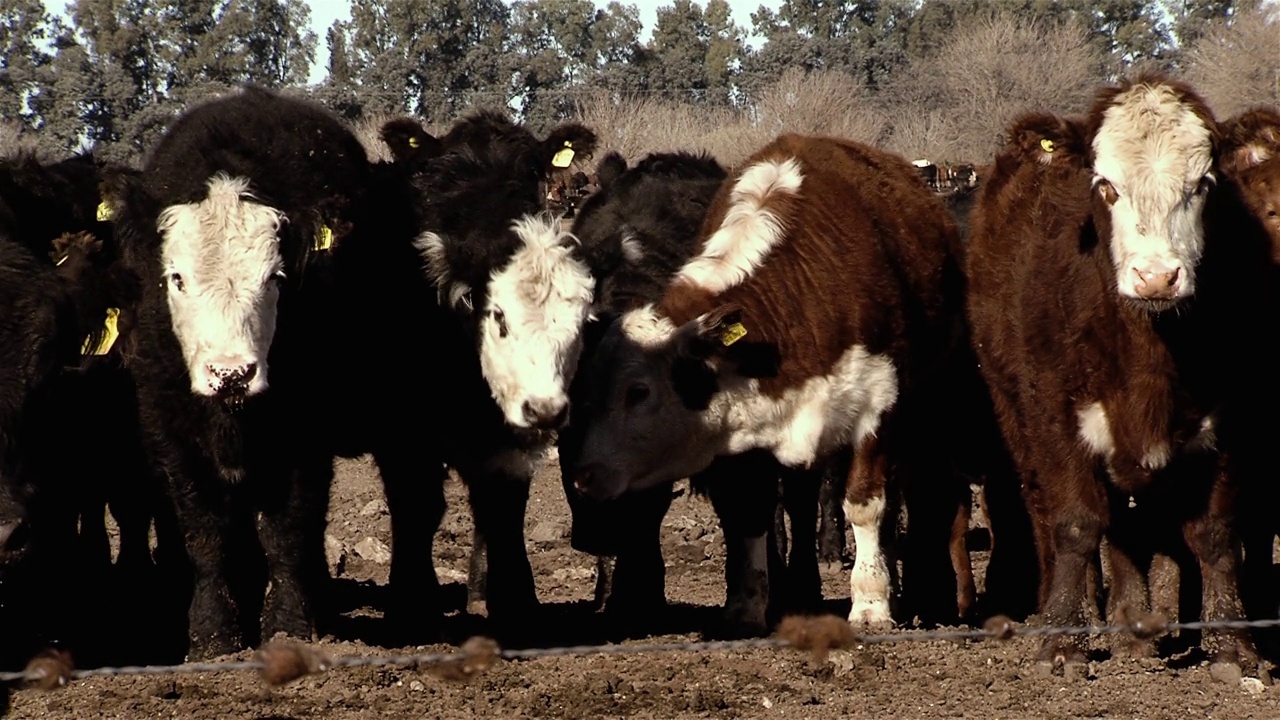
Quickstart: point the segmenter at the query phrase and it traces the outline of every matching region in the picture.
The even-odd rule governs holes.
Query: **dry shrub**
[[[615,98],[604,92],[593,93],[578,101],[577,114],[579,121],[594,130],[599,138],[596,158],[614,150],[632,162],[647,153],[679,150],[706,151],[723,160],[740,152],[737,148],[740,121],[736,113],[726,108],[704,107],[647,96]]]
[[[886,147],[909,157],[925,157],[941,162],[986,162],[998,148],[1000,136],[1007,123],[1020,112],[1037,109],[1063,113],[1085,112],[1101,79],[1096,73],[1101,63],[1084,27],[1076,21],[1057,26],[1042,20],[1026,20],[1000,10],[975,17],[960,25],[936,54],[913,62],[896,76],[882,96],[894,119]]]
[[[1229,25],[1217,24],[1192,46],[1188,54],[1185,78],[1201,92],[1217,117],[1226,118],[1256,104],[1280,104],[1280,5],[1259,3],[1257,7],[1240,13]]]
[[[794,67],[786,70],[778,80],[763,89],[755,104],[756,128],[768,139],[782,132],[836,136],[873,144],[879,141],[889,125],[888,118],[865,85],[844,72],[827,70],[806,72],[803,68]]]

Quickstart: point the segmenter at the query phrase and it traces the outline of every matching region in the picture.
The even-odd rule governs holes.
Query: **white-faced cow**
[[[1237,362],[1257,332],[1246,325],[1251,296],[1262,286],[1271,253],[1234,194],[1219,185],[1219,127],[1201,99],[1186,85],[1149,74],[1102,89],[1085,122],[1040,114],[1016,119],[974,211],[966,262],[970,319],[979,356],[1034,519],[1042,566],[1041,610],[1051,624],[1079,625],[1084,619],[1086,576],[1105,536],[1112,577],[1106,612],[1114,622],[1129,621],[1150,608],[1145,574],[1153,553],[1189,548],[1203,577],[1203,619],[1226,620],[1242,617],[1236,577],[1233,500],[1237,484],[1229,471],[1230,447],[1240,447],[1239,399],[1256,376]],[[1206,633],[1203,642],[1214,663],[1250,668],[1256,653],[1246,633]],[[1077,639],[1049,637],[1041,647],[1041,662],[1074,666],[1085,659]],[[1149,642],[1121,640],[1119,652],[1150,653]]]
[[[588,156],[596,141],[592,131],[576,123],[560,124],[544,138],[494,112],[477,112],[456,122],[446,135],[434,139],[415,120],[388,122],[382,133],[398,165],[410,168],[415,191],[412,242],[418,257],[400,267],[418,272],[411,312],[392,322],[419,348],[414,354],[431,364],[415,378],[399,378],[411,388],[388,388],[388,392],[420,396],[434,409],[406,428],[394,429],[408,442],[436,453],[436,474],[442,462],[455,469],[467,484],[476,527],[468,591],[474,609],[482,602],[500,632],[537,630],[527,614],[538,605],[524,541],[524,516],[531,477],[569,411],[568,389],[582,343],[582,330],[591,308],[595,281],[579,242],[561,229],[559,219],[543,212],[544,185],[551,172],[573,155]],[[424,575],[431,569],[430,540],[444,508],[440,489],[433,483],[430,500],[436,523],[406,529],[425,550],[404,562]],[[396,553],[403,547],[397,534]]]
[[[324,472],[301,467],[304,447],[314,442],[298,414],[302,398],[323,392],[306,371],[325,360],[299,351],[309,311],[298,289],[324,283],[326,252],[345,241],[368,178],[369,163],[362,147],[341,122],[316,105],[259,88],[248,87],[190,109],[172,123],[136,178],[118,177],[109,183],[108,194],[129,265],[142,280],[143,294],[126,348],[151,462],[166,479],[194,571],[188,618],[189,658],[201,658],[236,651],[262,634],[310,637],[314,632],[318,585],[326,579],[323,534],[328,488]],[[262,551],[270,589],[263,601]]]
[[[905,160],[854,141],[786,134],[751,156],[718,192],[702,228],[702,251],[684,266],[658,302],[625,313],[610,325],[585,371],[590,400],[581,452],[571,472],[576,487],[599,500],[663,485],[717,467],[727,483],[747,472],[735,503],[754,493],[777,493],[777,471],[756,483],[753,469],[762,463],[801,470],[847,446],[855,448],[844,507],[856,540],[850,621],[870,625],[890,624],[890,581],[881,543],[888,470],[918,478],[912,459],[939,455],[926,445],[937,433],[918,433],[925,398],[916,396],[952,350],[960,285],[954,259],[955,227],[946,210]],[[724,529],[743,540],[729,545],[726,572],[731,597],[767,597],[769,585],[764,538],[773,520],[773,504],[759,503],[768,512]],[[766,622],[757,606],[725,609],[730,623],[758,628]],[[944,519],[940,552],[944,561],[954,507]]]

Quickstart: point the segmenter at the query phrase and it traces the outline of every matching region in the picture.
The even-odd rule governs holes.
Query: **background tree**
[[[1188,51],[1185,76],[1204,96],[1216,115],[1222,119],[1256,104],[1268,103],[1280,109],[1280,6],[1255,2],[1241,8],[1225,21],[1212,24]]]

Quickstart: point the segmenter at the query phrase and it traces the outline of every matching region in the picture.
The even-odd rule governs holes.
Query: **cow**
[[[718,191],[700,233],[701,251],[682,267],[659,301],[626,312],[609,325],[589,366],[586,430],[570,477],[576,488],[597,501],[658,487],[712,468],[734,487],[733,508],[716,508],[721,517],[737,518],[726,527],[728,596],[757,599],[743,606],[725,608],[724,621],[744,632],[758,632],[768,625],[767,609],[758,601],[771,591],[765,537],[773,518],[779,472],[802,472],[847,446],[854,453],[843,506],[856,541],[849,621],[874,628],[891,624],[889,571],[882,549],[888,474],[927,482],[925,466],[940,455],[922,444],[942,436],[928,427],[938,413],[921,393],[953,351],[961,288],[954,225],[942,204],[905,159],[850,140],[783,134],[747,159]],[[941,559],[948,563],[947,542],[956,508],[951,508],[942,523]],[[810,492],[816,503],[816,481],[809,478]]]
[[[539,606],[524,541],[524,518],[531,478],[569,414],[568,389],[582,344],[582,328],[592,307],[595,280],[581,244],[561,229],[560,218],[542,211],[546,184],[553,171],[575,157],[590,156],[596,135],[581,123],[563,122],[541,137],[496,111],[476,111],[460,119],[441,137],[430,136],[412,117],[389,121],[381,132],[395,163],[409,170],[414,191],[411,247],[417,254],[401,267],[419,273],[416,292],[435,303],[431,310],[419,296],[415,332],[427,336],[410,342],[430,343],[431,374],[407,379],[419,385],[389,392],[421,393],[437,410],[421,414],[426,430],[406,433],[405,442],[435,451],[440,482],[444,465],[453,468],[467,485],[476,531],[468,582],[469,609],[487,613],[496,634],[509,638],[537,628],[528,615]],[[427,595],[435,591],[429,542],[443,512],[443,494],[434,478],[426,491],[435,522],[404,528],[422,550],[404,563],[420,569]],[[393,539],[397,556],[405,546],[397,534]],[[383,413],[380,402],[370,411]]]
[[[968,307],[974,342],[1031,513],[1041,567],[1040,610],[1050,625],[1079,625],[1083,622],[1086,580],[1105,536],[1112,577],[1106,611],[1112,621],[1131,622],[1150,608],[1145,572],[1155,551],[1186,547],[1203,577],[1203,619],[1239,619],[1232,498],[1237,488],[1229,464],[1233,413],[1249,383],[1231,361],[1255,333],[1240,325],[1269,258],[1265,242],[1242,221],[1248,214],[1220,176],[1218,123],[1191,86],[1150,73],[1102,87],[1085,119],[1033,112],[1016,118],[974,209],[966,258]],[[1245,632],[1206,632],[1202,643],[1216,666],[1236,675],[1256,661],[1256,650]],[[1046,637],[1037,655],[1042,667],[1074,673],[1085,660],[1079,638]],[[1152,653],[1150,641],[1124,638],[1114,648],[1120,655]]]
[[[191,569],[186,656],[195,660],[232,652],[277,633],[306,639],[315,635],[321,585],[329,578],[322,548],[328,492],[324,471],[303,466],[317,457],[299,413],[321,388],[303,381],[323,359],[299,352],[309,310],[299,289],[325,284],[331,271],[328,254],[353,232],[352,220],[363,199],[371,166],[361,144],[340,121],[316,104],[251,85],[187,109],[170,124],[136,176],[111,175],[105,188],[128,266],[141,280],[142,293],[123,352],[133,380],[149,460],[163,477],[184,538]]]
[[[1245,204],[1269,238],[1273,263],[1280,263],[1280,108],[1257,106],[1241,112],[1223,122],[1222,169],[1225,179],[1237,187]],[[1273,545],[1280,526],[1269,509],[1278,500],[1273,481],[1264,473],[1269,464],[1265,456],[1240,463],[1247,470],[1263,470],[1246,485],[1239,505],[1243,560],[1241,571],[1241,591],[1246,610],[1254,617],[1271,618],[1276,616],[1280,603],[1273,560]],[[1264,410],[1280,396],[1269,384],[1266,389],[1256,388],[1251,397],[1257,409],[1248,427],[1258,434],[1256,447],[1266,448],[1268,439],[1274,437],[1275,428],[1262,420],[1272,415]],[[1280,273],[1267,281],[1271,292],[1280,291]],[[1267,299],[1267,307],[1275,307],[1280,294]],[[1268,642],[1274,647],[1278,642],[1273,633]],[[1265,367],[1260,377],[1271,376]]]

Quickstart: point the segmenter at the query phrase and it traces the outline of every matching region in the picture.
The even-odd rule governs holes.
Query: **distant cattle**
[[[351,217],[367,184],[369,162],[359,142],[336,118],[316,105],[260,88],[248,87],[189,109],[171,124],[136,177],[116,176],[106,188],[128,265],[141,279],[143,289],[134,329],[126,339],[126,359],[133,378],[150,461],[164,478],[179,519],[193,571],[188,621],[189,658],[196,659],[231,652],[277,632],[302,638],[314,635],[320,585],[328,577],[322,545],[328,486],[301,467],[302,449],[312,442],[298,413],[302,397],[324,392],[322,386],[290,384],[321,359],[298,352],[308,310],[298,290],[324,281],[327,253],[352,231]]]
[[[1233,193],[1221,187],[1217,123],[1195,91],[1183,84],[1149,74],[1100,90],[1087,120],[1028,113],[1012,123],[1009,140],[980,191],[967,250],[968,306],[975,343],[1034,521],[1042,567],[1041,610],[1051,625],[1079,625],[1084,619],[1086,578],[1104,536],[1112,575],[1106,615],[1119,623],[1150,609],[1146,573],[1153,553],[1189,548],[1203,577],[1203,619],[1226,620],[1240,618],[1233,534],[1235,479],[1228,470],[1231,447],[1240,447],[1239,398],[1256,376],[1232,364],[1252,352],[1248,297],[1260,287],[1270,252]],[[1256,651],[1244,632],[1206,633],[1203,641],[1214,663],[1252,667]],[[1085,659],[1078,639],[1049,636],[1038,655],[1042,662],[1075,667]],[[1117,652],[1150,653],[1149,642],[1120,640]]]
[[[412,245],[418,255],[398,263],[394,278],[368,272],[361,282],[368,291],[366,322],[377,348],[398,348],[395,352],[360,350],[375,377],[355,419],[382,418],[385,424],[369,423],[368,436],[350,449],[400,442],[406,451],[436,453],[434,476],[404,490],[411,502],[426,502],[434,520],[421,525],[398,524],[393,506],[393,578],[413,572],[420,599],[434,595],[431,541],[443,513],[442,462],[455,469],[468,486],[476,530],[468,588],[473,610],[484,606],[499,633],[537,631],[528,614],[538,605],[525,545],[524,518],[531,477],[569,413],[568,390],[582,345],[581,331],[593,303],[594,277],[579,242],[561,230],[558,218],[543,211],[546,179],[568,156],[590,157],[596,135],[578,123],[562,123],[542,138],[497,112],[476,112],[456,122],[441,138],[432,137],[413,119],[392,120],[382,130],[397,164],[412,170]],[[386,412],[387,396],[403,404],[411,419]],[[414,360],[403,372],[379,367],[389,359]],[[391,493],[388,465],[378,461]],[[412,604],[405,604],[405,613],[425,615]],[[418,273],[416,280],[399,277],[403,272]]]
[[[849,621],[873,626],[891,624],[889,571],[882,547],[890,472],[908,484],[936,481],[939,497],[955,490],[935,472],[945,453],[928,444],[940,440],[938,397],[924,397],[956,349],[961,288],[954,225],[945,209],[906,160],[855,142],[784,134],[748,159],[716,195],[701,234],[702,251],[682,267],[660,301],[627,312],[610,325],[588,367],[589,411],[580,455],[570,473],[577,488],[598,500],[658,487],[717,465],[737,491],[724,500],[740,510],[718,514],[737,519],[726,527],[728,597],[762,598],[772,589],[763,544],[773,518],[779,471],[806,468],[846,446],[855,448],[844,504],[857,543]],[[915,567],[949,564],[948,543],[959,497],[938,518],[922,507],[914,522],[934,528],[941,539]],[[758,631],[766,622],[758,603],[726,608],[729,622]],[[816,507],[817,478],[809,477],[808,492]]]

